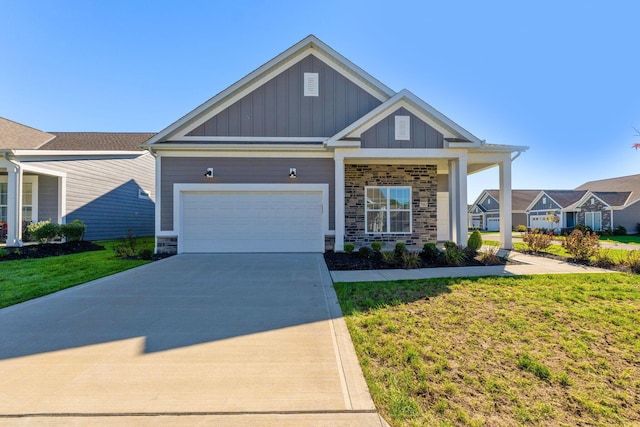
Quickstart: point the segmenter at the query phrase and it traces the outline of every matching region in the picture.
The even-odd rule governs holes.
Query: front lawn
[[[621,273],[600,275],[556,275],[501,278],[450,279],[365,283],[336,283],[335,287],[365,376],[377,408],[392,426],[459,425],[640,425],[640,277]]]
[[[57,256],[47,258],[6,261],[0,263],[0,308],[5,307],[45,295],[67,288],[148,263],[149,261],[116,258],[113,249],[115,245],[122,243],[121,240],[96,242],[105,247],[105,250],[95,251],[69,255]],[[154,243],[154,238],[139,238],[136,243],[139,249],[146,248],[153,249]]]
[[[600,240],[605,242],[614,243],[640,244],[640,235],[622,235],[620,236],[600,236]]]

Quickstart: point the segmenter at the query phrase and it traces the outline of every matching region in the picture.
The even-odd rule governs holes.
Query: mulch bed
[[[52,243],[33,245],[29,245],[19,248],[9,247],[0,249],[0,261],[4,261],[35,258],[41,258],[79,253],[91,251],[104,250],[104,247],[89,241],[74,241],[76,242]]]
[[[381,256],[377,254],[367,258],[362,257],[360,254],[355,252],[351,253],[327,251],[324,255],[324,258],[329,270],[334,271],[357,270],[373,270],[396,269],[401,268],[396,265],[384,262]],[[426,259],[421,257],[421,264],[416,267],[417,268],[452,267],[441,260]],[[462,266],[483,266],[488,265],[483,263],[477,258],[468,259]],[[500,259],[500,262],[494,263],[489,265],[519,264],[511,260],[504,260]]]

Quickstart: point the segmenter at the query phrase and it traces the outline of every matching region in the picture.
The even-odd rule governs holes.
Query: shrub
[[[382,254],[382,260],[386,263],[391,265],[395,265],[396,261],[395,256],[395,252],[393,251],[383,251]]]
[[[150,249],[145,248],[138,251],[138,257],[143,260],[152,260],[153,258],[153,251]]]
[[[375,252],[381,252],[383,245],[383,243],[379,241],[375,241],[371,243],[371,249]]]
[[[627,253],[627,256],[625,262],[624,260],[624,265],[628,267],[632,273],[640,273],[640,251],[636,250],[632,250]]]
[[[485,265],[498,265],[503,264],[503,260],[498,256],[499,248],[494,246],[491,246],[482,251],[480,255],[480,261]]]
[[[134,257],[138,255],[135,238],[133,234],[132,229],[128,229],[128,232],[126,237],[121,244],[115,245],[113,249],[117,257]]]
[[[611,257],[609,249],[601,249],[596,252],[595,256],[594,265],[601,268],[609,268],[615,265],[616,261]]]
[[[78,241],[82,240],[86,229],[85,223],[77,219],[72,222],[67,224],[60,224],[60,235],[68,241]]]
[[[536,253],[542,251],[550,246],[553,237],[551,234],[543,233],[538,229],[535,229],[522,234],[523,241],[527,246],[528,250]]]
[[[424,258],[429,259],[435,259],[439,257],[440,255],[440,251],[437,247],[435,243],[429,242],[428,242],[423,245],[423,249],[422,253]]]
[[[459,246],[454,242],[448,241],[444,243],[445,247],[444,258],[446,264],[454,266],[458,266],[463,265],[467,258],[467,254],[464,248]]]
[[[9,255],[9,253],[6,249],[2,248],[0,248],[0,258],[7,257],[5,256]]]
[[[520,232],[526,232],[527,230],[527,226],[525,225],[520,224],[516,226],[515,231]]]
[[[575,230],[570,234],[568,235],[562,245],[565,249],[574,259],[579,260],[586,261],[596,254],[599,249],[599,237],[597,234],[588,232],[583,233],[579,230]]]
[[[421,266],[421,259],[418,253],[412,252],[407,251],[407,252],[403,254],[401,258],[397,261],[400,267],[405,269],[416,268]]]
[[[578,224],[573,228],[576,230],[578,230],[584,233],[588,231],[589,232],[593,232],[592,228],[588,226],[582,224]]]
[[[476,252],[481,248],[483,241],[482,242],[482,237],[478,229],[474,230],[470,237],[468,238],[467,245],[470,251],[475,252]]]
[[[355,247],[356,246],[352,243],[345,243],[344,246],[344,251],[347,253],[351,253],[354,251]]]
[[[59,232],[59,228],[58,224],[52,223],[48,220],[46,221],[40,221],[36,223],[32,223],[28,225],[28,230],[31,234],[35,240],[41,243],[46,243],[51,240],[58,236]]]
[[[359,248],[358,252],[361,257],[367,259],[372,257],[373,253],[372,249],[369,248],[365,246]]]
[[[404,242],[397,242],[395,246],[395,248],[394,253],[397,260],[400,260],[408,251]]]
[[[627,231],[625,227],[621,225],[616,226],[612,232],[612,234],[618,236],[627,234]]]

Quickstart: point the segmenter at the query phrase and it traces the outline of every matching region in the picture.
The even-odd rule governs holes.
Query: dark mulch
[[[0,249],[0,261],[4,261],[34,258],[41,258],[79,253],[91,251],[104,250],[104,247],[89,241],[75,241],[77,242],[55,243],[51,243],[25,246],[20,248],[6,248]]]
[[[328,251],[324,253],[324,258],[329,270],[333,271],[356,270],[371,270],[394,269],[402,268],[397,265],[386,263],[382,258],[381,254],[374,254],[373,256],[366,258],[355,252],[349,253]],[[441,259],[428,259],[421,257],[421,264],[415,268],[451,267]],[[463,266],[482,266],[486,265],[476,258],[467,259]],[[503,265],[514,262],[500,259],[499,262],[490,265]]]

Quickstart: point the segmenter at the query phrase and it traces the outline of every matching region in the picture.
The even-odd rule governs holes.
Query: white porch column
[[[18,165],[11,163],[7,168],[8,175],[7,226],[7,237],[6,242],[7,246],[22,246],[22,185],[23,171]]]
[[[449,239],[452,241],[457,242],[457,231],[456,222],[458,207],[457,209],[458,198],[457,194],[458,190],[457,177],[458,179],[457,166],[457,162],[453,160],[449,160],[448,165],[448,178],[449,200]]]
[[[511,158],[508,157],[499,164],[499,196],[500,208],[499,212],[500,218],[500,246],[504,249],[513,249],[512,238],[512,208],[511,175]]]
[[[337,150],[334,154],[335,168],[335,190],[334,188],[335,198],[334,207],[335,217],[334,221],[335,235],[334,251],[344,251],[345,217],[345,178],[344,159],[343,154]]]
[[[457,191],[458,200],[457,213],[457,236],[456,243],[461,246],[466,246],[467,242],[467,225],[468,221],[467,208],[467,155],[463,154],[457,161],[458,165],[457,172],[458,177],[457,182],[458,186]]]

